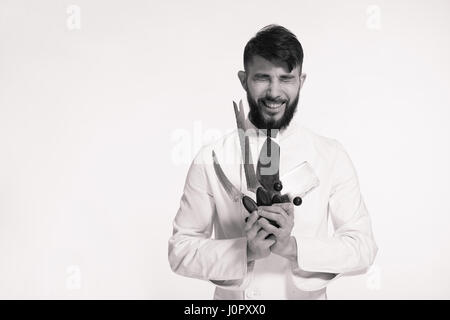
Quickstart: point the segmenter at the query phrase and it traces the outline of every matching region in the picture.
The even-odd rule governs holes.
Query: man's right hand
[[[259,216],[256,210],[250,214],[248,218],[245,226],[245,230],[247,238],[247,262],[253,261],[259,259],[269,256],[271,252],[270,248],[276,241],[271,237],[267,239],[265,238],[270,234],[260,227],[260,226],[257,222]]]

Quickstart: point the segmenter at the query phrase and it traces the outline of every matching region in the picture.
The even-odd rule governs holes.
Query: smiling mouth
[[[271,113],[276,113],[281,110],[283,106],[284,106],[286,102],[270,102],[262,101],[262,103],[266,109],[267,110]]]

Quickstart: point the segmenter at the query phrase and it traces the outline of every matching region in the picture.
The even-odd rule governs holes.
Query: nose
[[[279,81],[275,80],[272,80],[270,83],[266,93],[267,97],[271,98],[272,99],[276,99],[280,97],[281,95],[281,89]]]

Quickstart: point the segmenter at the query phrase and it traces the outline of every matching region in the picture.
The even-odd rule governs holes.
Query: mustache
[[[250,120],[257,128],[262,129],[283,129],[288,127],[296,112],[298,108],[299,94],[292,100],[279,97],[273,97],[267,96],[263,98],[256,99],[252,97],[250,93],[247,90],[247,100],[250,108],[249,115]],[[266,120],[263,116],[260,109],[263,105],[263,101],[270,101],[273,103],[285,102],[286,106],[285,111],[281,119],[276,121],[272,120]]]

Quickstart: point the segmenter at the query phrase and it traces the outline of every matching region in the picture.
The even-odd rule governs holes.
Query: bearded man
[[[336,140],[321,136],[295,122],[301,90],[307,75],[302,73],[303,49],[296,36],[284,27],[270,24],[258,32],[247,44],[244,51],[244,71],[238,71],[238,77],[247,95],[248,115],[242,122],[250,159],[260,159],[268,144],[280,152],[276,170],[277,184],[274,188],[285,193],[272,201],[259,203],[248,211],[241,201],[235,201],[214,166],[214,160],[221,164],[221,171],[230,183],[244,195],[250,195],[249,178],[256,173],[248,171],[239,130],[226,135],[214,143],[203,146],[190,166],[179,208],[173,223],[173,233],[169,240],[169,262],[173,271],[181,275],[209,281],[216,286],[214,299],[326,299],[326,286],[344,274],[365,270],[373,263],[378,249],[374,239],[369,215],[361,195],[355,168],[343,146]],[[259,185],[268,180],[260,178]]]

